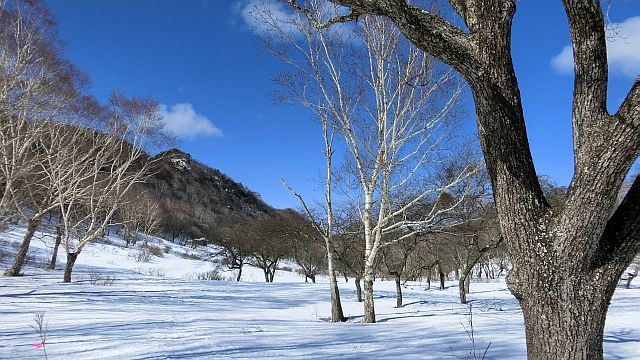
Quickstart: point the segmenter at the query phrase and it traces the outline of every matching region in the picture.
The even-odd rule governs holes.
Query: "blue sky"
[[[220,170],[262,195],[265,201],[276,208],[297,207],[296,201],[279,183],[284,178],[308,198],[321,199],[321,190],[318,181],[323,166],[322,139],[319,127],[301,107],[275,104],[270,92],[276,89],[271,78],[285,67],[270,56],[259,44],[256,36],[246,24],[243,11],[253,0],[203,0],[181,1],[159,0],[124,0],[58,1],[48,0],[48,5],[58,20],[60,36],[66,44],[66,56],[92,77],[92,93],[104,100],[112,90],[119,89],[128,95],[152,96],[160,101],[171,129],[181,138],[179,148],[192,154],[194,158]],[[549,176],[559,184],[568,185],[573,171],[570,116],[573,82],[570,73],[570,55],[562,49],[571,43],[565,16],[560,0],[520,0],[513,29],[513,57],[520,84],[532,151],[538,172]],[[610,111],[615,111],[640,70],[640,0],[613,0],[609,18],[622,30],[610,45]],[[464,126],[471,132],[476,127],[471,115]],[[473,106],[468,98],[469,114]]]

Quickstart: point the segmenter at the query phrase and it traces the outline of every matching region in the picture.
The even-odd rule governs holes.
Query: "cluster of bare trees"
[[[479,170],[479,164],[471,160],[454,164],[457,153],[450,146],[457,125],[460,82],[455,74],[408,42],[388,18],[364,16],[358,27],[351,32],[323,25],[325,19],[336,16],[341,9],[326,1],[311,1],[304,7],[290,1],[297,13],[285,19],[272,12],[269,6],[257,7],[253,12],[259,22],[270,29],[264,43],[274,55],[290,66],[291,72],[277,77],[281,100],[300,104],[310,109],[321,125],[325,143],[326,174],[324,211],[321,217],[312,213],[302,197],[290,188],[300,200],[315,228],[324,239],[331,286],[333,322],[343,320],[335,275],[333,246],[335,233],[333,208],[337,198],[343,203],[348,203],[360,226],[355,227],[362,242],[362,273],[355,271],[364,281],[364,322],[375,322],[373,290],[375,268],[381,251],[399,247],[382,258],[389,259],[403,247],[421,235],[456,225],[448,214],[466,197],[464,180]],[[338,147],[345,158],[340,164],[340,193],[335,196],[334,159]]]
[[[128,193],[134,184],[143,181],[150,169],[151,163],[145,151],[154,148],[166,140],[162,132],[162,122],[156,102],[149,99],[127,98],[116,92],[104,106],[85,94],[88,78],[62,57],[61,45],[55,34],[55,23],[44,5],[37,1],[0,1],[0,133],[0,212],[3,220],[23,221],[28,225],[24,238],[10,268],[5,271],[5,275],[16,276],[20,275],[32,239],[46,214],[55,213],[57,235],[51,267],[55,266],[58,247],[62,244],[67,256],[64,281],[70,283],[73,266],[83,248],[101,235],[127,200]]]
[[[295,211],[291,210],[281,210],[269,215],[258,218],[248,218],[239,216],[231,217],[223,224],[218,229],[213,240],[220,248],[218,254],[220,265],[230,270],[237,271],[236,281],[240,281],[244,265],[250,265],[263,270],[266,282],[273,282],[275,274],[283,260],[293,260],[300,266],[307,278],[315,282],[315,276],[323,271],[324,265],[323,259],[318,259],[317,252],[317,241],[308,221]]]

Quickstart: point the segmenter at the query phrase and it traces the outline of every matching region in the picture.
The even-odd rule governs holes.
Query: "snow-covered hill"
[[[49,240],[39,233],[40,240],[34,239],[30,252],[31,260],[22,278],[0,277],[0,359],[44,359],[44,350],[33,347],[41,341],[32,325],[37,314],[44,313],[48,328],[45,348],[49,359],[256,359],[260,358],[375,359],[473,359],[474,346],[470,336],[472,328],[477,359],[487,349],[486,359],[525,359],[524,325],[520,308],[502,281],[491,283],[472,283],[469,298],[473,308],[473,328],[469,322],[469,307],[457,303],[457,285],[448,282],[446,290],[425,290],[425,284],[410,282],[404,290],[405,308],[395,309],[394,283],[385,281],[376,282],[376,298],[377,324],[361,324],[362,304],[356,302],[353,281],[340,283],[345,315],[352,317],[348,323],[334,324],[323,321],[331,313],[326,279],[320,278],[318,284],[304,283],[304,278],[293,272],[277,271],[274,283],[264,284],[261,270],[252,268],[243,271],[243,282],[196,280],[199,275],[212,269],[212,264],[194,257],[205,258],[212,250],[194,250],[155,238],[151,242],[163,250],[163,257],[153,257],[147,262],[137,262],[139,249],[124,249],[119,239],[113,238],[88,246],[79,257],[71,284],[63,284],[61,271],[48,272],[37,267],[50,255]],[[640,289],[618,289],[609,312],[605,337],[605,357],[609,359],[640,359]],[[1,253],[12,252],[24,231],[18,229],[0,234]],[[10,260],[9,254],[0,259],[4,268]],[[232,278],[233,273],[222,273],[223,277]]]

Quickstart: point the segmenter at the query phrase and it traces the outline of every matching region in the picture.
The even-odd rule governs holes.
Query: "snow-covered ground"
[[[405,307],[396,309],[394,283],[385,281],[375,282],[378,324],[361,324],[362,304],[355,302],[354,281],[340,284],[345,315],[352,317],[348,323],[333,324],[323,320],[330,314],[327,280],[321,278],[318,284],[304,283],[304,277],[291,272],[278,271],[273,284],[265,284],[260,269],[248,268],[243,272],[243,282],[194,280],[194,275],[211,269],[211,263],[181,257],[180,253],[197,251],[157,239],[152,240],[155,245],[172,247],[162,258],[153,257],[150,262],[136,262],[135,251],[113,245],[122,243],[116,239],[90,245],[79,255],[72,284],[63,284],[61,271],[48,272],[35,267],[50,255],[50,240],[39,235],[29,252],[33,257],[22,278],[0,277],[0,359],[44,359],[43,351],[31,345],[41,341],[33,327],[35,314],[44,313],[48,326],[46,349],[49,359],[256,359],[260,358],[375,359],[471,359],[474,346],[470,338],[469,307],[458,304],[456,283],[447,283],[447,290],[425,290],[425,284],[411,283],[404,289]],[[525,359],[525,344],[522,314],[516,301],[510,294],[503,281],[493,283],[472,283],[469,298],[473,308],[473,330],[477,359],[488,348],[486,359]],[[610,308],[605,335],[605,358],[610,359],[640,359],[640,288],[617,290]],[[17,229],[7,233],[0,233],[2,252],[12,251],[24,231]],[[116,279],[111,285],[92,284],[94,278]],[[5,255],[0,261],[5,268],[11,259]],[[65,251],[61,252],[60,269]]]

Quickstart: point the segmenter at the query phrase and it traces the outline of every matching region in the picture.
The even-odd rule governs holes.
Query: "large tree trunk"
[[[395,276],[396,292],[396,308],[401,308],[403,305],[401,282],[400,274],[396,272]]]
[[[63,281],[65,283],[70,283],[71,281],[71,277],[74,265],[76,261],[79,254],[79,252],[74,252],[76,253],[67,253],[67,259],[64,272]]]
[[[21,271],[24,265],[31,241],[41,221],[41,217],[37,217],[28,221],[28,226],[24,236],[20,247],[15,257],[11,268],[7,269],[4,274],[6,276],[21,276]]]
[[[50,270],[55,270],[56,265],[57,261],[57,257],[60,244],[61,244],[62,236],[62,229],[61,224],[62,218],[60,215],[58,222],[58,224],[56,224],[56,235],[54,247],[51,260],[50,261],[48,268]]]
[[[355,278],[356,294],[357,298],[357,302],[361,302],[363,301],[362,296],[361,277],[356,276],[358,277]]]
[[[242,270],[243,266],[242,265],[238,267],[238,273],[236,279],[237,283],[238,282],[241,280]]]
[[[608,307],[616,285],[605,285],[606,279],[596,280],[589,276],[579,275],[561,279],[562,276],[552,275],[541,278],[535,275],[530,279],[531,283],[525,285],[524,291],[520,294],[521,289],[517,289],[519,295],[523,295],[519,299],[525,319],[528,359],[554,359],[573,360],[602,359],[603,349],[603,334]]]

